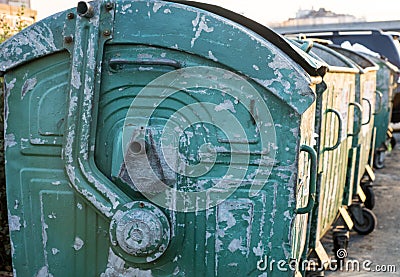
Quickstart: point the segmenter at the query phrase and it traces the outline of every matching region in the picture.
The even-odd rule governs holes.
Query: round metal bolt
[[[106,3],[105,8],[107,8],[105,9],[109,11],[113,9],[113,3]]]
[[[111,35],[111,31],[109,30],[105,30],[103,33],[103,35],[107,37]]]
[[[74,13],[68,13],[67,18],[70,20],[74,19],[75,16]]]
[[[127,210],[123,212],[117,212],[112,219],[110,229],[111,241],[118,249],[123,258],[136,263],[148,263],[156,260],[166,251],[170,242],[170,234],[171,230],[169,221],[165,214],[158,208],[150,203],[135,201],[124,206]]]
[[[73,42],[73,37],[71,36],[68,36],[64,37],[64,39],[65,43],[69,43],[68,44]]]
[[[138,256],[149,255],[155,252],[157,252],[162,243],[164,230],[165,227],[157,216],[150,211],[142,210],[133,210],[125,213],[125,215],[117,222],[116,231],[116,235],[118,243],[123,250],[131,255]]]
[[[77,12],[79,16],[83,17],[90,18],[94,16],[94,10],[92,6],[88,3],[84,1],[79,1],[77,7]]]

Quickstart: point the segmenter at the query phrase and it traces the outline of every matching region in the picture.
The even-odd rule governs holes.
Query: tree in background
[[[23,18],[23,17],[25,13],[25,9],[23,5],[19,10],[17,14],[17,18],[16,23],[14,26],[8,23],[7,18],[5,14],[0,15],[0,43],[1,43],[28,26],[28,24]]]

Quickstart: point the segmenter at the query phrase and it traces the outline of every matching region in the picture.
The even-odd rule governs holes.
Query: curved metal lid
[[[210,55],[218,55],[218,62],[233,68],[269,90],[300,114],[304,112],[312,103],[315,98],[315,93],[310,86],[320,82],[327,69],[326,64],[314,59],[292,44],[286,39],[264,26],[237,14],[215,6],[192,2],[176,3],[172,1],[167,2],[151,1],[154,5],[167,5],[170,11],[177,14],[160,13],[146,1],[121,0],[120,3],[131,3],[131,9],[135,6],[142,8],[136,10],[146,16],[137,16],[137,13],[129,13],[123,9],[124,5],[116,5],[113,23],[114,33],[107,43],[114,44],[132,43],[169,48],[201,56],[216,62]],[[76,13],[72,9],[47,18],[29,27],[1,45],[0,50],[0,71],[5,72],[36,59],[62,51],[70,51],[71,46],[65,39],[65,35],[68,13]],[[200,13],[209,16],[210,23],[220,27],[211,32],[205,32],[199,40],[204,44],[193,45],[192,29],[193,21],[192,16]],[[71,22],[67,31],[75,37],[73,46],[81,47],[82,43],[75,34],[85,24],[98,24],[105,11],[100,8],[102,1],[92,2],[97,8],[97,12],[101,15],[95,21],[87,23],[82,17],[77,17],[76,22]],[[186,21],[186,33],[182,34],[182,21]],[[131,25],[142,29],[138,32],[131,32]],[[231,48],[226,48],[225,41],[229,36]],[[180,20],[172,20],[175,15],[181,16]],[[278,74],[274,71],[281,69],[285,72]],[[92,35],[99,36],[99,32],[95,31]],[[176,40],[181,41],[178,48]],[[249,47],[255,51],[249,51],[246,47]],[[245,59],[238,59],[241,55]],[[265,60],[259,57],[266,56]],[[146,15],[152,14],[151,18]],[[213,11],[204,10],[206,8]]]
[[[374,56],[370,55],[367,53],[359,53],[362,55],[371,60],[375,63],[379,65],[380,67],[384,66],[388,68],[390,70],[396,73],[400,73],[400,69],[392,63],[387,59],[381,56],[381,57]]]
[[[327,72],[327,68],[324,64],[312,59],[305,53],[296,47],[295,47],[285,38],[271,29],[242,15],[218,6],[214,5],[191,1],[177,0],[169,0],[166,2],[171,2],[188,5],[208,11],[242,25],[266,39],[285,53],[294,61],[298,64],[311,76],[322,76]]]
[[[343,55],[347,57],[356,63],[361,69],[363,73],[371,71],[377,71],[379,68],[379,66],[369,58],[355,51],[340,47],[341,46],[335,45],[329,45],[330,48],[333,49]]]
[[[329,72],[334,72],[359,73],[359,68],[353,61],[337,52],[322,44],[318,43],[312,39],[307,41],[299,40],[294,40],[293,43],[297,44],[301,49],[304,45],[308,45],[307,53],[316,59],[327,64]]]

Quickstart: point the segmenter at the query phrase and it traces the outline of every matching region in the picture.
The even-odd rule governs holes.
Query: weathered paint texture
[[[4,72],[11,68],[16,66],[22,62],[31,60],[48,55],[55,52],[62,50],[62,44],[63,40],[60,40],[60,30],[62,33],[63,25],[64,25],[63,20],[65,16],[65,13],[60,13],[55,15],[26,28],[24,31],[3,43],[0,52],[2,58],[0,61],[0,71]]]
[[[315,95],[314,76],[310,77],[300,65],[295,63],[290,55],[263,37],[238,24],[206,11],[180,4],[152,1],[116,1],[110,10],[102,1],[92,2],[94,17],[80,17],[72,10],[51,17],[32,26],[4,44],[0,50],[0,70],[5,72],[6,88],[6,139],[7,175],[9,207],[15,276],[66,276],[74,275],[97,276],[202,276],[206,275],[283,276],[275,269],[257,270],[257,262],[264,257],[276,260],[300,259],[301,251],[306,248],[305,237],[308,215],[296,215],[295,210],[308,202],[309,165],[307,157],[299,154],[301,144],[313,145],[314,134],[313,117]],[[256,122],[263,122],[263,115],[249,92],[241,91],[241,100],[228,94],[237,87],[196,87],[169,95],[156,107],[147,126],[132,126],[132,130],[143,130],[146,145],[151,146],[152,165],[168,185],[183,191],[197,192],[221,184],[220,189],[227,189],[232,183],[239,184],[238,189],[223,203],[207,210],[186,213],[152,205],[125,177],[123,173],[124,155],[122,143],[123,123],[130,104],[144,87],[166,72],[193,66],[206,66],[228,69],[246,79],[261,96],[259,101],[268,107],[273,118],[266,126],[258,126]],[[201,108],[202,103],[211,103],[216,116],[229,115],[240,123],[247,138],[241,137],[239,132],[231,139],[212,125],[213,117],[206,123],[203,118],[175,134],[179,149],[177,157],[159,152],[163,131],[169,120],[185,119],[178,113],[194,104]],[[171,159],[174,168],[188,168],[204,160],[207,164],[207,171],[199,176],[188,176],[167,166]],[[261,144],[260,133],[267,128],[275,128],[276,142],[265,145]],[[261,190],[257,195],[248,195],[255,175],[260,176]],[[227,167],[246,172],[242,180],[231,180]],[[249,155],[249,160],[230,163],[231,156]],[[134,116],[141,117],[155,102],[138,109]],[[169,195],[170,205],[177,207],[176,195]],[[214,146],[215,151],[202,151],[207,144]],[[63,37],[72,35],[73,41],[69,43]],[[208,199],[196,199],[195,206]],[[75,14],[73,20],[66,15],[71,12]],[[314,66],[311,58],[307,62]]]

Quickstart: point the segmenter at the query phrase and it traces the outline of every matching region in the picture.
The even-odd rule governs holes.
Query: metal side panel
[[[316,131],[319,135],[317,146],[319,150],[319,174],[317,190],[317,198],[318,208],[314,210],[312,221],[312,228],[310,244],[311,248],[315,248],[317,244],[320,240],[332,226],[336,219],[343,201],[346,196],[346,181],[349,164],[349,157],[351,145],[351,139],[347,135],[353,131],[353,117],[354,113],[349,104],[355,101],[355,88],[354,86],[356,74],[337,68],[334,73],[328,72],[323,79],[326,84],[326,90],[318,94],[317,105],[316,126]],[[332,147],[336,144],[337,147]]]
[[[355,180],[354,173],[356,165],[356,153],[357,149],[352,147],[349,151],[348,160],[348,166],[346,172],[346,183],[343,200],[343,205],[346,206],[350,206],[352,203],[354,181]]]
[[[377,129],[376,134],[376,139],[374,149],[378,149],[384,145],[386,140],[386,134],[390,121],[390,116],[393,98],[393,93],[394,75],[392,71],[388,69],[385,65],[379,63],[380,67],[377,74],[377,90],[382,93],[381,106],[382,104],[382,111],[375,115],[374,121],[374,125]]]
[[[65,176],[61,147],[63,143],[64,124],[66,113],[67,90],[70,66],[68,53],[60,53],[39,59],[22,68],[18,68],[6,76],[6,176],[11,238],[13,248],[12,252],[14,271],[17,276],[63,276],[67,272],[72,275],[98,275],[105,270],[108,253],[108,222],[92,209],[85,200],[76,195]]]
[[[371,142],[373,141],[374,117],[376,98],[375,89],[376,91],[376,71],[370,71],[360,75],[360,83],[359,83],[361,91],[361,103],[363,107],[363,124],[361,131],[359,135],[360,151],[359,159],[360,169],[358,172],[358,181],[360,182],[365,172],[365,168],[369,163],[369,158],[371,147]]]
[[[303,254],[308,252],[308,244],[307,242],[311,226],[309,225],[310,219],[310,214],[298,214],[293,225],[292,233],[293,249],[291,258],[300,261]],[[310,195],[309,187],[310,181],[311,164],[308,155],[305,153],[301,153],[299,157],[299,165],[298,182],[296,190],[297,200],[297,206],[302,207],[306,205]],[[315,123],[315,110],[316,106],[314,103],[303,115],[301,125],[301,144],[304,145],[315,146],[315,135],[313,131]]]
[[[318,233],[320,238],[327,232],[334,222],[337,217],[344,195],[349,146],[347,136],[348,132],[349,112],[349,105],[354,97],[354,81],[355,75],[353,74],[335,72],[326,76],[325,82],[328,82],[328,89],[322,96],[322,116],[321,137],[320,150],[322,162],[320,185],[320,209]],[[329,113],[330,109],[340,112],[341,117],[340,119],[332,113]],[[339,139],[340,143],[336,149],[328,148],[336,143]],[[339,128],[339,119],[342,123],[341,130]]]

